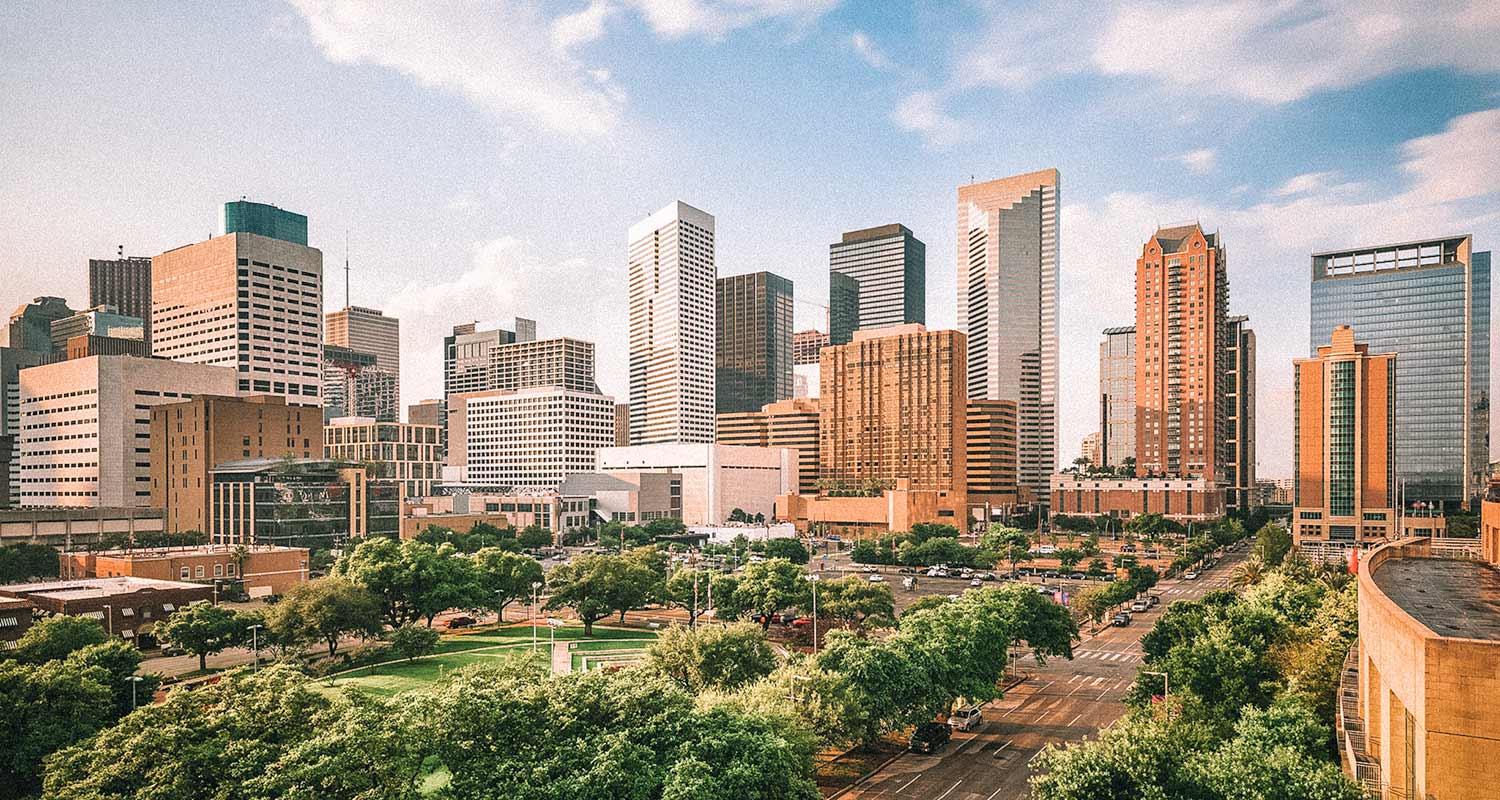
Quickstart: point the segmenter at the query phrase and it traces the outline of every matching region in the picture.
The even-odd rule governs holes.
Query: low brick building
[[[0,598],[0,650],[13,649],[32,624],[32,606],[27,600],[12,598]]]
[[[783,495],[776,498],[775,519],[793,523],[800,532],[816,531],[841,535],[856,536],[909,531],[913,525],[921,523],[942,523],[959,526],[966,523],[947,505],[944,494],[931,490],[914,490],[907,479],[898,479],[895,487],[875,496]]]
[[[111,634],[133,641],[150,632],[154,624],[187,605],[213,600],[213,588],[209,585],[120,576],[60,580],[0,586],[0,598],[24,599],[42,613],[92,617],[99,620]]]
[[[1142,514],[1159,514],[1179,521],[1215,519],[1225,514],[1224,493],[1222,486],[1202,478],[1141,479],[1065,474],[1055,474],[1051,480],[1051,513],[1056,514],[1091,516],[1108,516],[1123,520]]]
[[[212,584],[216,581],[240,583],[251,597],[283,594],[295,586],[308,580],[309,551],[305,548],[253,545],[241,549],[220,545],[208,545],[202,547],[104,551],[61,554],[61,574],[70,577],[107,577],[122,576]]]

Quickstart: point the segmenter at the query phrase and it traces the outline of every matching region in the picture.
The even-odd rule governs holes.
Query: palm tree
[[[1266,572],[1264,562],[1257,557],[1252,557],[1235,565],[1231,573],[1231,585],[1237,588],[1245,588],[1257,584],[1264,579]]]

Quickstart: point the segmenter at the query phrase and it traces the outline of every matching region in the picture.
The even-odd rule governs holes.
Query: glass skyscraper
[[[307,216],[284,210],[272,205],[242,200],[227,202],[224,207],[225,233],[251,233],[306,246],[308,241],[307,230]]]
[[[891,224],[844,233],[840,241],[830,245],[830,340],[832,344],[847,344],[854,330],[887,327],[913,323],[925,324],[925,245],[902,224]],[[856,304],[854,314],[848,314],[851,288],[855,289],[853,300]],[[835,275],[847,275],[858,283],[841,280]]]
[[[1456,506],[1479,491],[1487,473],[1489,412],[1490,253],[1472,253],[1472,237],[1466,235],[1318,253],[1312,255],[1310,352],[1316,355],[1318,344],[1328,342],[1336,325],[1351,325],[1371,351],[1397,353],[1399,368],[1396,381],[1396,467],[1398,487],[1408,508],[1414,502],[1436,502],[1444,507]]]
[[[717,278],[716,385],[717,414],[759,412],[763,405],[792,398],[793,281],[764,271]]]

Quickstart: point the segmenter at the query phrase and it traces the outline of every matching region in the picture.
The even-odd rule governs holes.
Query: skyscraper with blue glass
[[[1312,254],[1310,354],[1316,355],[1318,345],[1329,341],[1335,326],[1351,325],[1371,352],[1396,353],[1401,367],[1396,376],[1396,466],[1398,487],[1407,508],[1418,502],[1435,502],[1444,508],[1454,508],[1483,489],[1488,464],[1489,390],[1490,252],[1474,252],[1470,234]]]

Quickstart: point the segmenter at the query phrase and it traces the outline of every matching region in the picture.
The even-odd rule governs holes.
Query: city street
[[[907,798],[911,800],[1005,800],[1028,797],[1029,762],[1045,745],[1079,740],[1117,719],[1125,712],[1121,699],[1134,680],[1141,662],[1140,638],[1151,628],[1167,603],[1196,598],[1211,590],[1227,588],[1231,568],[1244,557],[1244,550],[1226,557],[1198,579],[1164,581],[1151,591],[1161,596],[1164,604],[1149,612],[1137,613],[1129,627],[1107,627],[1076,646],[1074,660],[1050,659],[1046,665],[1037,665],[1029,654],[1018,663],[1021,670],[1032,673],[1027,680],[984,708],[984,723],[973,733],[956,733],[950,743],[935,755],[904,753],[842,797],[851,798]]]

